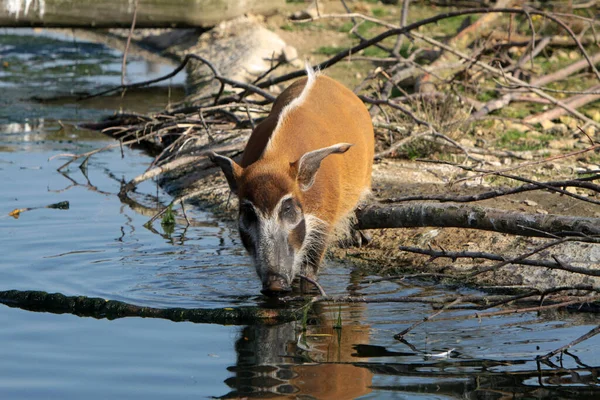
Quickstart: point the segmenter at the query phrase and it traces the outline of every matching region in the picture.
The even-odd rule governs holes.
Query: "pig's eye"
[[[247,204],[243,204],[240,210],[240,220],[243,225],[247,227],[249,227],[257,223],[258,222],[258,218],[256,213],[254,209],[251,205]]]
[[[295,202],[293,198],[289,198],[283,201],[281,206],[280,215],[281,219],[290,222],[295,222],[298,216],[298,209]]]

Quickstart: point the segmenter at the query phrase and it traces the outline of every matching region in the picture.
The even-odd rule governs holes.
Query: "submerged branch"
[[[81,296],[68,296],[58,293],[53,294],[41,291],[24,291],[11,290],[7,291],[0,291],[0,303],[10,306],[38,312],[47,312],[59,314],[66,313],[87,317],[114,319],[129,317],[156,318],[170,320],[176,322],[188,321],[198,323],[209,323],[225,325],[272,324],[297,320],[302,314],[293,310],[281,309],[268,309],[257,307],[234,307],[210,309],[160,308],[138,306],[119,301]]]

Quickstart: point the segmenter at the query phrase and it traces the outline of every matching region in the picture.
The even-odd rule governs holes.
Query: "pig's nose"
[[[281,296],[292,291],[290,286],[283,277],[275,275],[268,276],[268,281],[263,285],[263,289],[261,293],[267,296],[273,297],[276,296]]]

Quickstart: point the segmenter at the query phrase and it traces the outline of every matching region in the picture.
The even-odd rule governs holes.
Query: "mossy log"
[[[452,203],[439,204],[435,203],[415,203],[402,205],[369,205],[357,211],[358,223],[358,229],[406,228],[421,227],[453,227],[485,230],[518,235],[539,237],[590,236],[600,235],[600,218],[590,218],[558,215],[552,214],[536,214],[516,212],[471,205]]]
[[[203,309],[168,308],[164,309],[138,306],[119,301],[81,296],[68,296],[58,293],[49,293],[41,291],[27,291],[9,290],[0,292],[0,303],[10,306],[31,311],[61,314],[68,313],[84,317],[90,317],[98,319],[115,319],[129,317],[156,318],[165,319],[177,322],[187,321],[198,323],[211,323],[224,325],[275,324],[297,320],[303,314],[297,310],[281,309],[270,309],[258,307],[240,307]]]

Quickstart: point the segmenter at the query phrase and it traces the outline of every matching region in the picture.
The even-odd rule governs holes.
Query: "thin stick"
[[[137,17],[138,5],[139,0],[135,0],[134,10],[133,15],[132,21],[126,44],[123,55],[122,64],[121,85],[125,87],[125,79],[127,67],[127,58],[128,52],[136,22]]]
[[[560,159],[562,159],[582,154],[591,151],[593,151],[600,148],[600,144],[596,144],[584,149],[571,152],[550,157],[548,157],[538,161],[528,162],[494,171],[487,172],[476,175],[463,178],[453,181],[453,184],[473,179],[478,179],[490,175],[498,174],[526,167],[533,166],[546,163]]]
[[[501,262],[491,266],[479,269],[467,275],[471,278],[481,274],[487,272],[500,268],[509,264],[513,264],[518,263],[548,248],[561,244],[565,242],[574,240],[573,238],[565,237],[542,245],[537,247],[531,251],[514,258],[507,260]]]
[[[543,189],[554,191],[562,194],[569,195],[573,194],[561,188],[570,187],[576,187],[585,188],[600,193],[600,186],[587,181],[573,180],[565,180],[561,181],[554,181],[529,183],[515,188],[497,189],[471,195],[459,195],[455,196],[449,195],[419,195],[390,198],[379,200],[383,204],[413,201],[433,201],[446,202],[450,201],[462,203],[463,202],[474,202],[520,193]],[[596,204],[600,204],[600,201],[580,196],[578,196],[578,200],[587,201]],[[600,179],[600,175],[596,175],[593,179]]]
[[[571,347],[600,333],[600,324],[587,333],[567,344],[542,356],[536,358],[539,360],[546,360],[555,355],[561,352],[565,351]]]
[[[316,281],[304,275],[299,275],[300,278],[312,284],[317,288],[320,293],[321,296],[327,296],[326,293],[321,285]]]
[[[187,226],[190,226],[191,224],[189,220],[185,211],[184,201],[180,201],[180,205],[182,210],[182,212],[187,223]]]
[[[399,246],[399,250],[419,254],[427,255],[431,257],[429,261],[432,261],[438,258],[451,258],[453,261],[459,258],[485,259],[504,262],[507,261],[506,257],[491,253],[481,252],[456,252],[443,250],[439,251],[407,246]],[[510,263],[530,266],[561,270],[589,276],[600,276],[600,270],[573,266],[555,258],[554,262],[545,260],[530,260],[524,259],[518,260],[514,260]]]
[[[170,78],[182,71],[190,60],[197,60],[208,66],[216,79],[221,82],[222,86],[226,84],[230,85],[233,87],[238,87],[259,95],[266,99],[267,101],[272,102],[275,100],[275,96],[263,90],[259,87],[251,84],[230,79],[221,75],[210,61],[196,54],[187,54],[183,59],[180,65],[171,72],[161,77],[145,81],[115,87],[93,94],[78,98],[79,102],[80,101],[108,94],[116,91],[141,87],[148,86],[152,84],[160,82]],[[219,95],[215,98],[218,99]]]
[[[403,27],[407,25],[408,14],[409,8],[410,0],[403,0],[402,5],[400,23],[400,27]],[[405,36],[406,35],[398,35],[392,54],[397,57],[401,56],[399,53],[401,49]]]
[[[421,320],[416,322],[410,326],[394,336],[394,339],[399,340],[403,339],[405,335],[411,331],[415,328],[431,320],[445,311],[461,302],[461,298],[459,298],[447,304],[439,310],[433,314],[426,317]]]

